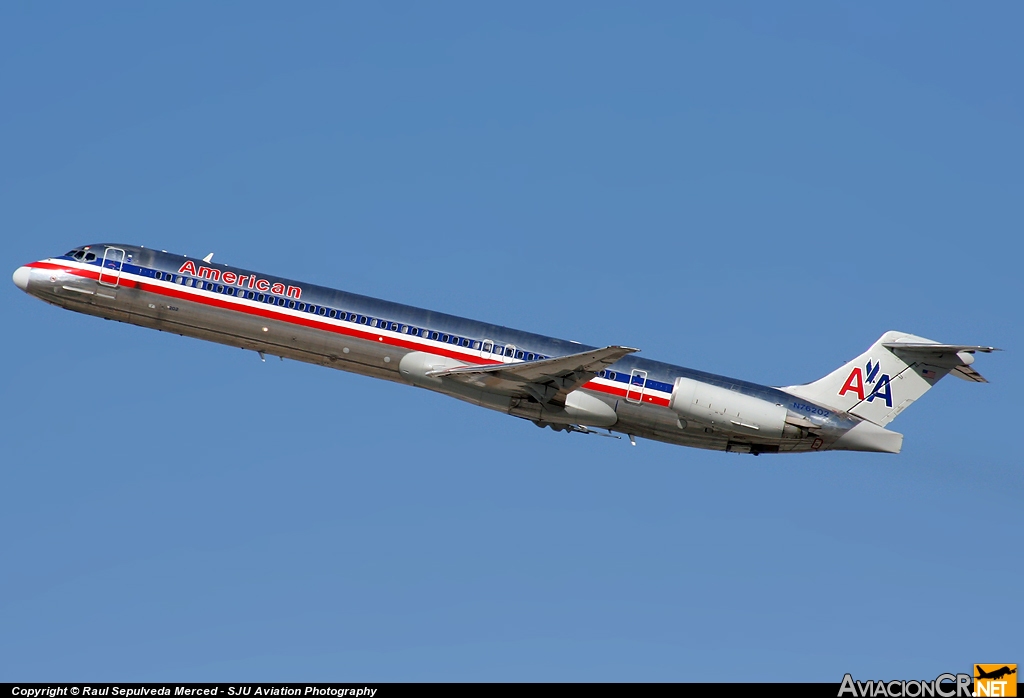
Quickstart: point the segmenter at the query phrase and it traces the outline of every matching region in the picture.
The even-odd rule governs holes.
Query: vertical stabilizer
[[[946,345],[900,331],[887,331],[866,352],[814,383],[780,388],[791,394],[821,405],[853,414],[881,426],[885,426],[943,377],[952,371],[969,380],[984,382],[980,374],[970,368],[974,351],[991,352],[995,348],[966,345]]]

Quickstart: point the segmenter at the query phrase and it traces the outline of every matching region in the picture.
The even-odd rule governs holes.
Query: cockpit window
[[[96,259],[96,255],[94,253],[90,252],[85,255],[85,257],[84,261],[89,262],[93,261]]]
[[[82,250],[77,250],[75,251],[74,251],[72,256],[76,259],[78,260],[82,260],[86,253]]]

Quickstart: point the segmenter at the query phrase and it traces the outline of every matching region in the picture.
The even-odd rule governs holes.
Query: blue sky
[[[20,4],[0,7],[0,221],[5,269],[96,241],[132,242],[263,271],[593,344],[628,343],[649,357],[779,386],[813,380],[858,354],[887,329],[1007,349],[976,363],[991,385],[945,380],[891,426],[906,435],[900,456],[842,453],[760,458],[561,434],[423,391],[255,354],[61,311],[0,283],[3,326],[0,493],[0,680],[812,680],[926,678],[981,662],[1021,662],[1022,476],[1019,436],[1023,106],[1020,5],[896,4],[515,4]]]

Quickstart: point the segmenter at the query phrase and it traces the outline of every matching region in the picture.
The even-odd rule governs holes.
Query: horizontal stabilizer
[[[482,366],[462,366],[438,369],[427,374],[432,377],[452,379],[502,394],[532,397],[543,403],[563,403],[566,395],[592,379],[603,370],[628,354],[635,353],[638,349],[621,346],[610,346],[570,355],[540,360]]]
[[[951,371],[951,375],[972,382],[987,383],[988,381],[979,373],[971,367],[966,365],[961,365],[956,367]]]
[[[1001,350],[995,347],[987,346],[942,344],[926,342],[904,342],[897,341],[884,343],[881,345],[909,363],[916,361],[928,363],[938,363],[950,369],[950,374],[967,381],[983,383],[988,382],[983,376],[971,367],[974,361],[973,353],[977,352],[988,353]]]

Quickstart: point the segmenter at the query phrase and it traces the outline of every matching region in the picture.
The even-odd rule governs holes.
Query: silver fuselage
[[[581,344],[136,246],[91,244],[79,260],[69,255],[37,261],[19,270],[14,280],[30,294],[65,309],[254,351],[430,389],[472,403],[558,429],[574,425],[535,400],[476,389],[449,380],[424,378],[413,369],[425,358],[472,364],[513,363],[574,354],[593,348]],[[860,420],[773,388],[629,355],[579,389],[608,406],[612,418],[589,424],[616,432],[685,446],[750,453],[826,451]],[[683,418],[672,406],[681,381],[704,383],[784,409],[806,428],[789,427],[780,439]]]

